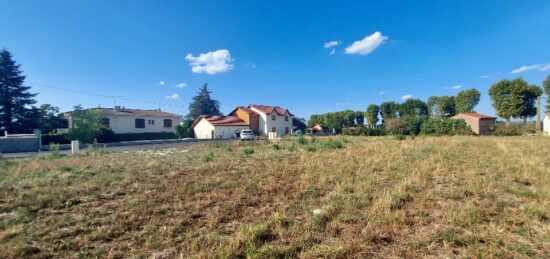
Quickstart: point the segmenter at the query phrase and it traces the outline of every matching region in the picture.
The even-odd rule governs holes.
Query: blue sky
[[[0,46],[12,52],[24,71],[40,103],[50,103],[66,110],[79,103],[86,107],[112,107],[113,99],[104,96],[123,96],[116,103],[131,108],[157,108],[185,115],[190,100],[202,83],[209,83],[213,96],[221,102],[222,112],[226,113],[236,106],[252,103],[283,106],[299,116],[308,118],[311,114],[348,109],[365,110],[368,104],[389,100],[400,101],[407,95],[425,100],[432,95],[454,95],[460,90],[475,87],[483,93],[477,111],[494,115],[487,92],[491,84],[503,78],[521,77],[538,86],[550,72],[550,1],[141,1],[0,1],[4,11],[0,17]],[[50,88],[43,85],[96,94],[89,95]]]

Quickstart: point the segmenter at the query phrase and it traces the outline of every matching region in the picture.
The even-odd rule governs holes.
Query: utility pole
[[[114,103],[113,108],[116,107],[116,98],[121,98],[124,96],[111,96],[113,99]]]
[[[536,131],[538,132],[542,130],[541,125],[541,97],[539,96],[537,96],[537,116],[536,127]]]

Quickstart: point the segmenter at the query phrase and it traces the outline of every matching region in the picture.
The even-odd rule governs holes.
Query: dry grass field
[[[261,258],[426,257],[550,257],[550,137],[456,137],[418,137],[399,141],[391,137],[352,137],[286,139],[276,144],[263,141],[243,143],[212,143],[185,150],[177,149],[129,153],[108,153],[92,152],[78,156],[50,157],[0,162],[0,257],[151,257],[160,258],[183,257]]]

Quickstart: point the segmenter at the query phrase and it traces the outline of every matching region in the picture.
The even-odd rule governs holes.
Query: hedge
[[[420,133],[424,135],[472,135],[473,133],[470,127],[466,124],[464,120],[460,120],[447,118],[430,118],[424,122],[421,126]]]

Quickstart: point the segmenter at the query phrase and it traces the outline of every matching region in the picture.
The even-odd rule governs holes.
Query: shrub
[[[385,128],[390,134],[395,135],[402,135],[406,134],[407,128],[406,130],[406,126],[407,126],[405,121],[401,119],[388,119],[385,123]]]
[[[505,124],[498,124],[496,128],[491,134],[491,135],[496,136],[518,136],[522,135],[522,130],[520,125],[514,124],[507,125]]]
[[[399,135],[394,135],[394,139],[400,141],[405,140],[406,138],[406,136],[402,134],[397,134]]]
[[[172,139],[177,139],[175,132],[151,132],[149,133],[132,133],[116,134],[116,140],[117,142],[126,141],[130,141],[149,140]]]
[[[358,127],[355,127],[351,128],[346,128],[342,129],[342,135],[358,136],[362,135],[369,136],[380,136],[385,135],[385,130],[381,128],[370,128]]]
[[[342,141],[338,140],[335,140],[331,138],[330,138],[321,142],[321,146],[328,149],[338,149],[343,148],[343,145]]]
[[[423,123],[421,127],[420,133],[426,135],[469,135],[473,134],[471,128],[466,124],[464,120],[460,120],[447,118],[430,118]]]
[[[206,163],[211,162],[213,160],[214,156],[213,152],[209,152],[202,157],[202,161]]]
[[[272,146],[274,150],[280,150],[280,146],[277,144],[273,144]]]
[[[254,149],[249,147],[245,147],[247,148],[243,148],[243,153],[246,155],[250,155],[254,153]]]
[[[405,134],[412,135],[417,135],[420,133],[422,124],[426,121],[426,118],[424,117],[412,117],[414,118],[409,118],[405,119]]]
[[[42,138],[42,145],[49,145],[53,143],[58,144],[69,144],[70,142],[70,140],[64,135],[42,135],[41,140]]]
[[[104,128],[102,128],[101,131],[100,135],[97,136],[97,142],[102,143],[116,142],[117,140],[117,136],[112,130]]]
[[[306,145],[308,143],[307,138],[306,140],[303,136],[299,136],[297,139],[297,143],[301,145]]]
[[[315,146],[311,145],[309,146],[308,146],[306,150],[309,152],[315,152],[317,150]]]

